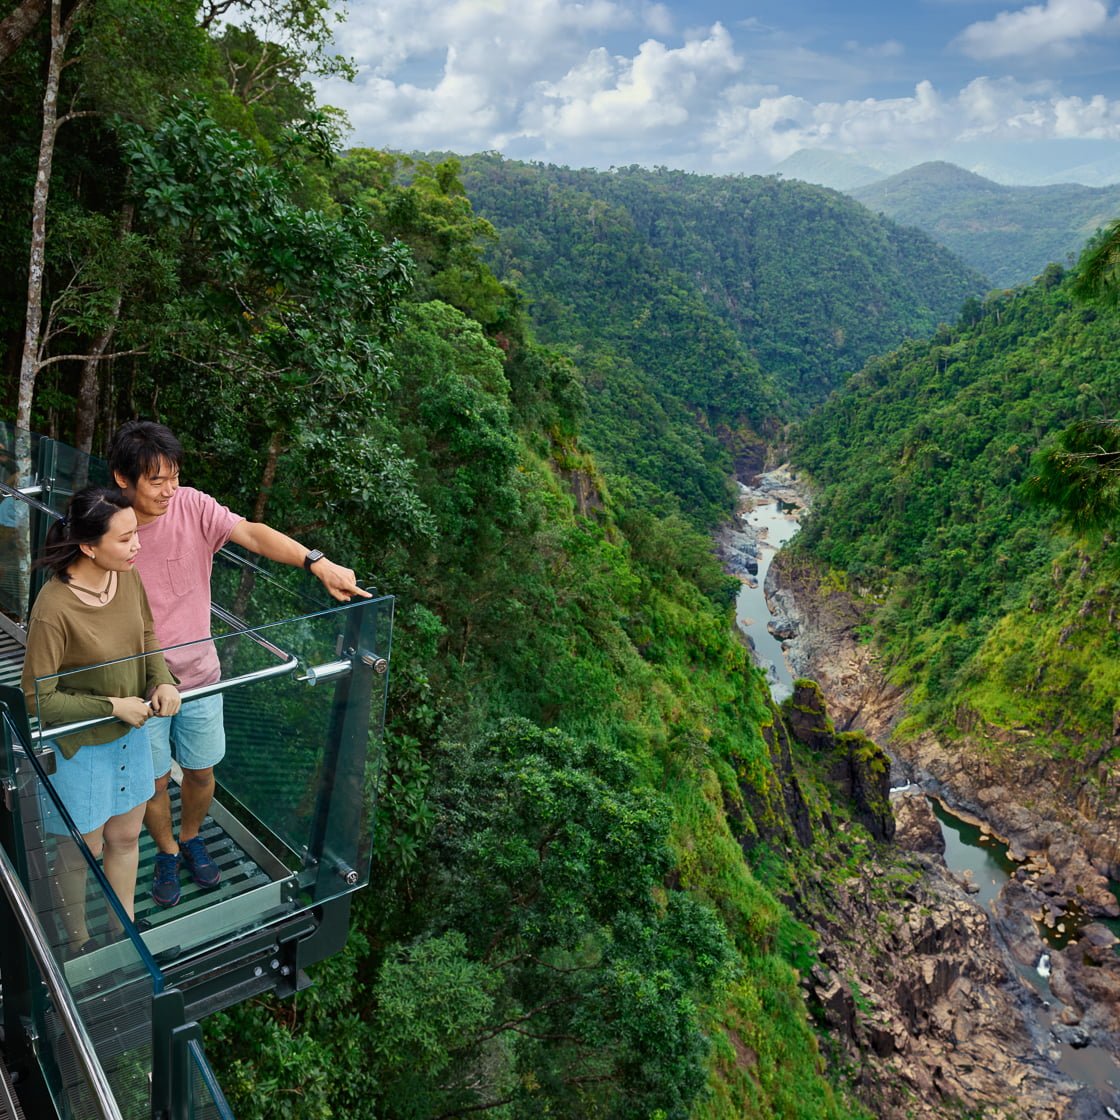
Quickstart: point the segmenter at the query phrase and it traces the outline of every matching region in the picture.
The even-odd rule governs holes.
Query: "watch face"
[[[324,554],[321,550],[316,549],[308,552],[304,561],[304,567],[308,569],[317,561],[323,558]]]

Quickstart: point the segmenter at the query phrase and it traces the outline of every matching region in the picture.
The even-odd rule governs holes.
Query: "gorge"
[[[955,784],[969,768],[948,766],[954,752],[927,740],[921,753],[891,736],[906,711],[904,693],[890,686],[862,635],[867,611],[852,595],[830,588],[807,563],[780,550],[798,528],[787,508],[807,505],[788,466],[760,474],[741,490],[738,530],[723,534],[720,553],[745,582],[737,615],[779,702],[803,687],[793,677],[816,679],[838,728],[863,730],[892,751],[892,803],[898,826],[896,846],[909,852],[918,875],[898,896],[873,889],[884,869],[874,861],[832,899],[843,919],[821,928],[820,962],[806,979],[809,999],[871,1069],[894,1063],[896,1072],[931,1109],[952,1095],[999,1116],[1097,1117],[1120,1114],[1120,967],[1115,933],[1102,920],[1120,913],[1106,879],[1093,869],[1086,849],[1045,815],[1062,810],[1060,802],[1027,810],[1007,793],[979,795],[974,783]],[[927,1115],[898,1100],[880,1100],[880,1116]],[[915,907],[932,923],[914,939]],[[1011,820],[1018,824],[1005,847],[998,839]],[[767,622],[785,638],[775,651]],[[890,911],[901,906],[906,921],[900,926]]]
[[[1120,407],[1120,315],[1078,298],[1059,264],[1019,291],[997,290],[936,242],[834,192],[777,176],[705,175],[665,168],[576,169],[476,155],[332,148],[331,113],[263,28],[203,24],[187,5],[85,2],[61,71],[66,128],[43,128],[52,45],[44,27],[7,58],[1,119],[11,220],[0,248],[7,419],[29,406],[32,428],[99,453],[120,423],[143,415],[170,425],[189,451],[188,483],[337,557],[397,602],[383,764],[366,791],[376,819],[370,874],[332,961],[293,1002],[252,1000],[205,1023],[206,1044],[238,1120],[536,1120],[1103,1120],[1106,1088],[1064,1062],[1115,1053],[1115,979],[1105,878],[1120,873],[1120,580],[1107,543],[1063,536],[1055,512],[1022,497],[1034,455],[1068,425]],[[898,758],[894,785],[913,780],[1009,842],[1014,870],[991,915],[938,852],[944,833],[923,795],[892,794],[888,747]],[[730,578],[710,542],[737,498],[729,479],[760,475],[774,446],[797,472],[772,473],[735,549],[751,587]],[[1088,920],[1075,943],[1042,943],[1032,915],[1066,923],[1076,901]],[[796,523],[778,504],[811,478],[813,507],[791,544],[773,552]],[[288,60],[274,90],[247,91],[234,77],[273,57]],[[731,614],[735,594],[771,682],[752,666]],[[1046,954],[1056,1022],[1043,1024],[1034,979]],[[49,210],[33,190],[46,141],[55,145]],[[33,356],[35,390],[17,394],[16,373]],[[45,235],[45,265],[26,245],[33,229]]]

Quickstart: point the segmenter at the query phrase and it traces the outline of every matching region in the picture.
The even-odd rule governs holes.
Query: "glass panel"
[[[201,1044],[194,1038],[187,1043],[189,1066],[190,1090],[190,1109],[188,1114],[191,1120],[234,1120],[234,1115],[207,1060]]]
[[[203,892],[182,875],[182,903],[163,911],[140,899],[138,912],[157,926],[146,942],[156,953],[173,947],[181,957],[354,890],[368,882],[377,770],[386,690],[393,599],[387,597],[354,602],[244,631],[229,623],[212,640],[221,669],[221,682],[184,692],[184,705],[216,705],[226,739],[226,755],[215,771],[219,789],[202,833],[211,854],[223,871],[218,888]],[[81,691],[82,676],[99,665],[59,674],[36,683],[39,690],[49,681],[71,691]],[[292,598],[279,586],[260,580],[253,594]],[[207,649],[210,639],[173,648],[179,653]],[[141,848],[141,879],[150,872],[145,839]],[[50,729],[56,735],[73,734],[75,724]],[[173,815],[178,812],[173,770]],[[113,722],[109,716],[82,726]]]
[[[19,829],[17,865],[34,909],[110,1085],[122,1116],[129,1120],[150,1117],[151,1000],[163,984],[159,969],[105,878],[101,863],[92,855],[51,786],[40,759],[21,749],[14,756]],[[43,987],[36,985],[32,993],[32,1016],[39,1038],[39,1061],[60,1116],[77,1120],[101,1116],[55,1006]]]
[[[29,598],[31,550],[30,534],[31,508],[17,497],[5,493],[0,499],[0,612],[21,624],[25,622]],[[39,437],[18,430],[8,423],[0,423],[0,481],[10,487],[40,493],[38,470]]]
[[[31,561],[41,547],[51,520],[50,511],[62,514],[73,493],[89,482],[105,484],[110,480],[104,460],[88,456],[56,441],[14,428],[11,424],[0,422],[0,482],[21,492],[29,502],[8,493],[0,493],[0,613],[25,626],[28,606],[41,576],[32,570]]]

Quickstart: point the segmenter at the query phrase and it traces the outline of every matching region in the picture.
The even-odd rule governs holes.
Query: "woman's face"
[[[93,545],[86,552],[97,566],[107,571],[125,571],[132,567],[140,547],[136,514],[131,508],[125,508],[117,511],[110,519],[106,533]]]

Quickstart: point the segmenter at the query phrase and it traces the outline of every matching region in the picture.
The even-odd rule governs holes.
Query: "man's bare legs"
[[[179,841],[185,842],[197,836],[212,802],[215,786],[213,766],[202,770],[183,770],[180,791],[180,818]],[[179,854],[179,844],[176,840],[173,827],[170,797],[168,791],[170,773],[156,779],[154,795],[147,803],[143,822],[161,852],[172,855]]]

